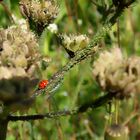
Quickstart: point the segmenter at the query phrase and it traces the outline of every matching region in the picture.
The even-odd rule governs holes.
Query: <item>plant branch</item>
[[[97,99],[90,102],[84,104],[79,107],[76,108],[72,110],[66,110],[54,112],[46,113],[47,114],[33,115],[17,116],[8,116],[7,120],[10,121],[24,121],[35,120],[49,118],[54,118],[58,117],[71,115],[75,115],[79,113],[83,113],[87,111],[90,108],[95,109],[101,106],[102,106],[107,103],[114,97],[118,94],[115,93],[109,93],[105,95],[101,97],[100,97]]]
[[[90,56],[94,56],[101,48],[96,44],[99,44],[100,40],[105,37],[108,32],[110,31],[111,25],[109,22],[108,24],[104,25],[97,33],[94,37],[90,44],[84,49],[77,52],[76,51],[75,57],[73,57],[64,67],[63,66],[61,70],[57,72],[49,79],[49,83],[46,88],[42,90],[37,90],[33,95],[33,97],[36,96],[40,95],[45,90],[45,94],[46,92],[49,96],[49,94],[52,90],[60,84],[65,74],[72,68],[76,65],[80,63],[82,61],[90,57]]]
[[[106,23],[96,34],[93,38],[89,45],[85,48],[82,50],[78,51],[75,55],[63,68],[57,72],[50,78],[48,86],[44,89],[43,90],[35,91],[35,92],[32,97],[38,96],[38,95],[42,94],[45,89],[45,93],[48,93],[49,98],[51,95],[51,91],[61,83],[64,76],[69,70],[82,61],[88,58],[90,57],[88,56],[94,56],[98,51],[99,53],[100,47],[96,46],[98,45],[102,38],[103,39],[106,35],[111,29],[112,25],[114,25],[116,22],[117,18],[121,15],[125,8],[126,8],[136,1],[137,0],[130,0],[129,2],[124,4],[125,5],[119,5],[114,12],[113,16],[107,21],[106,22]]]
[[[9,116],[7,117],[8,121],[20,121],[18,120],[23,121],[35,120],[49,118],[54,118],[64,116],[72,115],[76,113],[78,111],[76,110],[70,110],[72,111],[68,110],[64,110],[64,111],[50,112],[51,113],[42,114],[32,115],[18,116]]]

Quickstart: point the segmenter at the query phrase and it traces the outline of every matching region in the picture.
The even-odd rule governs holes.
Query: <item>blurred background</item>
[[[95,110],[89,110],[85,113],[72,116],[61,117],[57,119],[48,119],[24,122],[10,122],[8,128],[8,134],[7,140],[76,140],[104,140],[104,132],[107,126],[109,114],[106,106],[103,106]],[[22,114],[42,114],[51,111],[56,111],[66,109],[71,109],[83,103],[87,102],[100,96],[105,94],[100,90],[98,85],[93,78],[92,71],[93,60],[94,59],[90,58],[76,66],[67,73],[64,80],[60,86],[55,92],[55,96],[48,101],[44,96],[39,96],[36,100],[36,102],[32,108]],[[85,34],[91,39],[97,31],[102,25],[104,20],[103,15],[103,7],[97,6],[90,0],[58,0],[59,12],[58,16],[55,21],[58,28],[58,33],[73,34],[79,35],[81,34]],[[135,3],[127,9],[125,11],[119,20],[120,40],[121,47],[124,51],[125,55],[131,55],[135,54],[140,55],[140,3]],[[48,79],[63,66],[70,60],[67,53],[63,47],[59,45],[58,41],[55,34],[51,33],[49,30],[45,30],[42,35],[40,41],[40,52],[45,55],[48,60],[50,60],[47,70],[42,71],[42,75],[39,79]],[[123,123],[127,120],[131,120],[127,123],[130,133],[130,140],[140,140],[140,116],[135,116],[129,119],[129,116],[133,116],[133,110],[136,105],[138,105],[139,99],[134,100],[130,98],[130,99],[121,101],[119,111],[119,122]],[[102,42],[102,46],[109,48],[113,47],[117,45],[117,25],[114,25],[112,30]],[[4,0],[4,2],[9,8],[12,14],[18,19],[23,18],[21,14],[19,9],[18,0]],[[2,6],[0,4],[0,28],[5,28],[10,27],[11,23],[7,14]],[[111,0],[98,0],[94,1],[102,6],[108,6]],[[14,114],[17,115],[21,114],[21,111]]]

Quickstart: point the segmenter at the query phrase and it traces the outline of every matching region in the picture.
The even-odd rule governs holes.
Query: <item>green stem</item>
[[[115,123],[118,124],[119,111],[119,100],[115,99]]]
[[[113,124],[112,123],[112,102],[108,103],[109,105],[109,125]]]

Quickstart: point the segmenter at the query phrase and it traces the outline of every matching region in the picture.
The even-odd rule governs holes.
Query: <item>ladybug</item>
[[[40,81],[38,89],[41,90],[39,89],[44,89],[48,84],[49,83],[48,80],[43,80],[41,81]]]

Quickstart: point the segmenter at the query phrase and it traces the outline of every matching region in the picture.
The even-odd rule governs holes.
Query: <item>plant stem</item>
[[[118,18],[117,21],[117,37],[118,47],[121,48],[120,39],[120,25],[119,27],[120,23]]]
[[[6,119],[2,120],[4,119],[0,119],[0,140],[6,140],[7,128],[8,124],[8,120]]]
[[[79,107],[76,108],[72,110],[66,110],[54,112],[50,112],[45,114],[29,115],[19,116],[12,116],[10,115],[7,117],[8,121],[24,121],[35,120],[48,118],[48,119],[60,117],[65,116],[71,115],[75,115],[79,113],[83,113],[87,111],[89,108],[94,109],[95,109],[102,106],[107,103],[115,97],[117,93],[109,93],[105,95],[98,98],[97,99],[84,104]]]
[[[118,124],[119,112],[119,100],[115,99],[114,98],[115,102],[115,123]]]

